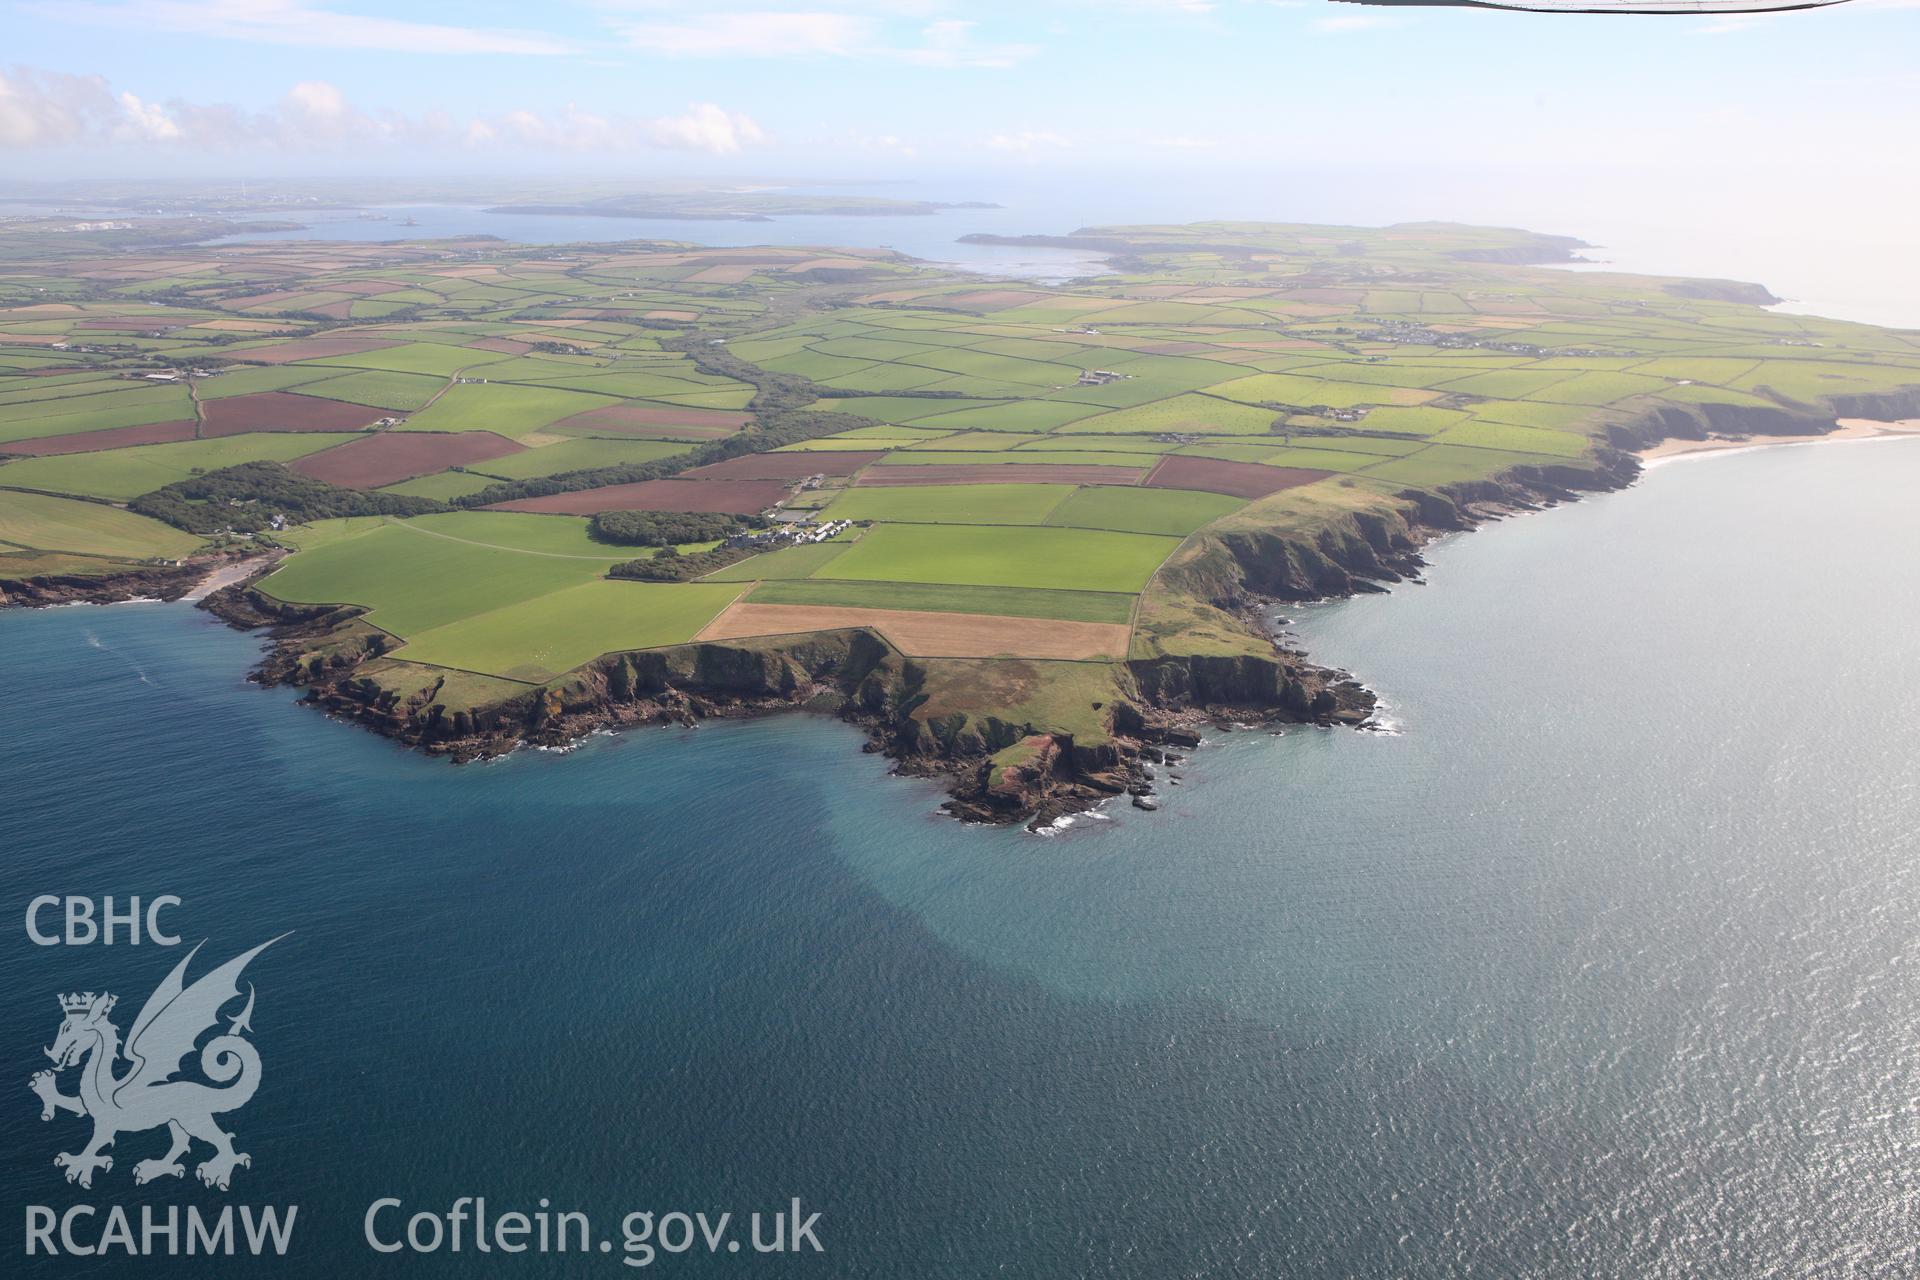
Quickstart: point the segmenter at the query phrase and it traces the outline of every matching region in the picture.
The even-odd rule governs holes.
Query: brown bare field
[[[146,424],[88,432],[75,433],[11,442],[0,446],[0,452],[33,456],[45,456],[98,451],[141,445],[184,441],[194,438],[197,423],[188,420]]]
[[[1145,482],[1146,487],[1205,491],[1241,498],[1256,499],[1290,488],[1312,483],[1333,474],[1326,471],[1226,461],[1200,457],[1166,456],[1154,467]]]
[[[616,510],[636,510],[754,514],[774,505],[786,495],[787,485],[777,480],[692,480],[669,478],[557,494],[496,504],[485,509],[580,515]]]
[[[795,481],[817,474],[841,476],[848,475],[885,455],[883,451],[814,451],[805,452],[749,454],[681,472],[683,478],[705,480],[770,480]]]
[[[873,467],[856,478],[856,486],[939,485],[949,484],[1083,484],[1134,485],[1141,481],[1143,469],[1093,464],[1041,464],[993,463],[938,465],[903,464]]]
[[[255,363],[282,364],[305,360],[359,354],[401,345],[397,340],[368,338],[306,338],[274,346],[230,352],[232,359]]]
[[[665,320],[690,322],[697,321],[699,317],[697,312],[682,310],[656,309],[643,312],[642,318],[652,320]]]
[[[219,305],[232,309],[241,310],[254,307],[275,305],[302,295],[302,290],[292,289],[274,291],[225,299]]]
[[[622,404],[607,406],[571,416],[548,426],[548,431],[641,438],[679,437],[719,438],[733,433],[750,420],[748,413],[692,408],[672,408]],[[678,429],[667,433],[666,428]]]
[[[292,327],[284,323],[267,320],[255,320],[236,318],[218,318],[198,321],[192,327],[223,332],[269,334],[286,330]]]
[[[359,430],[390,414],[388,410],[284,392],[263,392],[203,402],[204,434],[210,438],[254,432],[333,432]]]
[[[686,277],[687,282],[732,284],[745,282],[755,271],[757,267],[747,264],[728,264],[707,267]]]
[[[976,658],[1005,657],[1069,660],[1113,658],[1126,654],[1131,630],[1128,625],[940,612],[837,607],[757,604],[736,601],[708,624],[695,639],[707,641],[863,627],[877,632],[907,656]]]
[[[74,326],[75,330],[158,329],[184,327],[184,322],[153,315],[125,315],[96,317],[78,321]]]
[[[521,445],[489,432],[442,433],[378,433],[296,459],[287,464],[292,470],[315,479],[347,488],[372,489],[457,466],[465,466],[523,451]]]
[[[960,306],[994,310],[1012,308],[1030,303],[1049,299],[1049,295],[1014,289],[983,290],[947,296],[946,301]]]
[[[813,258],[792,263],[784,269],[791,274],[823,269],[864,269],[872,265],[871,261],[843,256]]]

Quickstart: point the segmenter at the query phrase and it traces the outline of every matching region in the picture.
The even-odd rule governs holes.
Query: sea
[[[1107,273],[1103,258],[1070,248],[961,244],[970,233],[1063,235],[1084,227],[1220,220],[1284,221],[1363,226],[1444,219],[1572,236],[1592,246],[1579,254],[1589,269],[1757,281],[1785,300],[1777,310],[1920,329],[1920,256],[1912,252],[1912,197],[1905,168],[1853,177],[1844,200],[1817,186],[1799,190],[1731,184],[1709,173],[1391,171],[1363,163],[1355,167],[1286,166],[1194,172],[1076,172],[941,174],[924,180],[779,188],[794,195],[885,195],[906,200],[987,203],[990,208],[951,208],[916,216],[778,216],[762,223],[512,214],[456,204],[413,204],[289,212],[303,229],[231,236],[233,242],[315,239],[370,241],[486,234],[521,243],[550,244],[662,239],[713,245],[881,245],[929,262],[994,276],[1051,282]]]
[[[1283,611],[1275,621],[1382,695],[1384,730],[1220,730],[1163,780],[1160,812],[1115,807],[1040,835],[945,820],[937,785],[892,777],[852,728],[818,715],[643,730],[466,767],[428,760],[243,679],[261,644],[180,603],[0,612],[0,906],[0,1077],[0,1250],[7,1275],[785,1275],[825,1277],[1584,1277],[1911,1277],[1920,1241],[1920,521],[1920,442],[1891,439],[1730,452],[1658,465],[1634,486],[1435,543],[1425,586]],[[262,1079],[253,1101],[220,1120],[251,1159],[226,1193],[168,1177],[135,1187],[131,1166],[164,1150],[161,1131],[123,1133],[90,1190],[67,1184],[52,1159],[85,1141],[78,1117],[43,1120],[27,1082],[60,1028],[62,992],[115,992],[120,1029],[195,943],[194,976],[270,938],[243,976]],[[72,1218],[84,1246],[109,1210],[298,1206],[284,1258],[27,1257],[32,1206]],[[484,1197],[487,1217],[578,1210],[592,1222],[587,1252],[509,1254],[384,1252],[414,1213],[444,1216],[465,1197]],[[37,896],[177,898],[157,919],[181,944],[35,946],[22,923]],[[795,1202],[818,1217],[797,1254],[681,1243],[676,1213],[772,1220]]]

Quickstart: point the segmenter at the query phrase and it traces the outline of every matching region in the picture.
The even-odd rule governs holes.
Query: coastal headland
[[[1039,823],[1122,797],[1148,809],[1163,772],[1218,722],[1367,723],[1374,699],[1358,682],[1279,641],[1267,622],[1274,604],[1386,589],[1420,574],[1425,543],[1486,521],[1632,483],[1643,464],[1681,451],[1889,432],[1920,415],[1920,335],[1769,311],[1757,285],[1539,269],[1583,247],[1571,238],[1437,223],[1371,228],[1218,223],[1093,229],[1043,241],[1106,256],[1115,273],[1054,287],[985,281],[862,248],[711,249],[674,242],[529,247],[488,240],[129,248],[80,236],[0,238],[0,587],[9,605],[184,597],[209,577],[203,607],[270,640],[256,679],[300,687],[311,704],[455,761],[568,742],[599,729],[806,708],[857,722],[903,772],[947,779],[952,813],[971,820]]]

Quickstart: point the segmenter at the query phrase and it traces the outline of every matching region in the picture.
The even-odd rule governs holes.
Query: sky
[[[1462,9],[1374,9],[1322,0],[732,0],[573,0],[356,3],[352,0],[0,0],[0,177],[261,173],[610,173],[652,176],[748,173],[879,179],[946,173],[1139,172],[1229,175],[1252,166],[1718,171],[1803,183],[1817,172],[1907,168],[1920,116],[1920,0],[1855,0],[1835,8],[1750,18],[1630,18],[1515,14]]]
[[[1456,8],[1377,9],[1327,0],[468,0],[0,0],[0,182],[123,176],[223,179],[453,176],[848,183],[879,194],[1004,201],[1023,231],[1062,232],[1090,223],[1227,217],[1366,224],[1444,218],[1574,234],[1606,247],[1622,269],[1759,280],[1823,313],[1920,327],[1920,262],[1911,235],[1919,200],[1920,0],[1856,0],[1822,9],[1741,18],[1545,15]]]

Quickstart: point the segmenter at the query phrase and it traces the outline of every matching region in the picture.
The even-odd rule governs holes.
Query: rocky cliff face
[[[190,591],[206,573],[206,565],[144,567],[105,575],[53,574],[14,578],[0,578],[0,607],[42,607],[75,603],[113,604],[137,600],[178,600]]]
[[[285,605],[261,594],[248,582],[216,592],[204,605],[236,626],[265,629],[274,643],[253,678],[303,687],[311,704],[455,761],[501,754],[523,743],[560,747],[598,729],[802,709],[833,713],[866,729],[869,750],[886,753],[903,773],[944,778],[951,788],[948,812],[973,821],[1044,823],[1117,797],[1151,809],[1156,772],[1197,744],[1207,726],[1245,720],[1360,726],[1373,714],[1374,696],[1345,672],[1322,667],[1280,644],[1239,653],[1175,653],[1120,663],[1100,740],[1083,742],[1055,727],[960,711],[930,714],[927,664],[905,658],[866,630],[609,654],[546,686],[482,696],[449,687],[448,673],[388,657],[394,641],[350,608]],[[1809,408],[1661,405],[1613,427],[1597,458],[1516,468],[1497,480],[1410,491],[1331,518],[1307,532],[1235,527],[1201,534],[1196,554],[1162,576],[1175,591],[1240,617],[1254,637],[1267,635],[1262,611],[1266,605],[1378,591],[1420,574],[1425,542],[1497,517],[1631,484],[1640,467],[1628,450],[1670,437],[1703,438],[1709,433],[1802,434],[1832,429],[1833,413]],[[1847,417],[1920,416],[1920,389],[1887,396],[1841,397],[1833,408]]]

